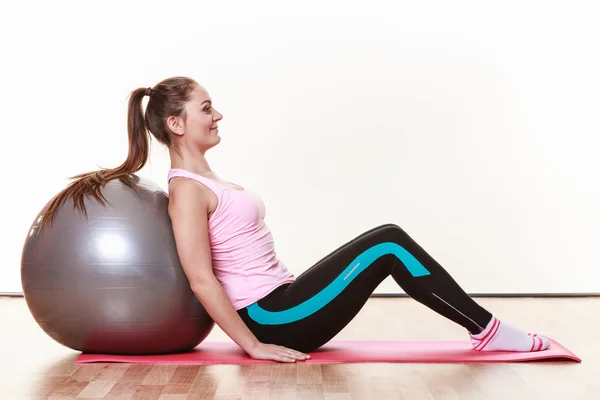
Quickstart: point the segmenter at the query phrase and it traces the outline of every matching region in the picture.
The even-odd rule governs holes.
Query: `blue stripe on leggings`
[[[344,290],[356,276],[367,268],[376,260],[385,255],[392,254],[396,256],[405,266],[414,277],[419,277],[431,274],[416,258],[400,245],[390,242],[386,242],[374,246],[363,252],[355,259],[351,263],[335,280],[315,295],[302,303],[289,309],[280,311],[269,311],[262,308],[256,303],[247,307],[248,313],[251,318],[258,323],[265,325],[276,325],[294,322],[302,319],[318,311],[330,302]]]

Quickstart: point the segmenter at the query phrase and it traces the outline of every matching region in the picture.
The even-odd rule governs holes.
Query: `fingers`
[[[280,347],[283,351],[286,356],[293,359],[300,360],[305,360],[310,358],[310,356],[306,354],[299,352],[295,350],[283,347]]]
[[[307,359],[311,357],[308,355],[297,351],[291,350],[291,355],[297,359]]]
[[[310,358],[310,356],[301,352],[282,346],[276,345],[263,345],[264,353],[259,352],[258,354],[254,353],[254,357],[262,359],[269,359],[280,362],[293,363],[299,360],[304,361]]]

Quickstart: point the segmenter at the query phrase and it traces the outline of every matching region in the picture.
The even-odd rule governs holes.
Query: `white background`
[[[225,117],[220,124],[221,144],[207,153],[208,162],[220,176],[257,192],[265,202],[278,256],[297,275],[342,244],[369,228],[388,222],[397,223],[442,264],[468,292],[508,293],[533,292],[599,292],[600,203],[599,119],[600,101],[600,8],[595,1],[358,1],[218,1],[34,2],[11,2],[0,9],[1,73],[0,119],[2,123],[1,154],[0,292],[20,292],[20,255],[29,226],[42,206],[68,183],[67,177],[101,167],[116,167],[127,154],[126,113],[127,97],[135,88],[152,86],[168,77],[182,75],[194,78],[206,88]],[[169,153],[155,142],[149,164],[139,173],[166,188]],[[401,292],[389,278],[377,292]]]

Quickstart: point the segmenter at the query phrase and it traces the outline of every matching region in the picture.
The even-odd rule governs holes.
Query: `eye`
[[[212,108],[213,107],[208,107],[203,110],[206,112],[210,112],[210,111]]]

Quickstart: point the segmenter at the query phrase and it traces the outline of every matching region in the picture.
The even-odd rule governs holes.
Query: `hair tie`
[[[152,88],[150,87],[148,87],[145,92],[146,97],[147,96],[150,96],[151,94]]]

